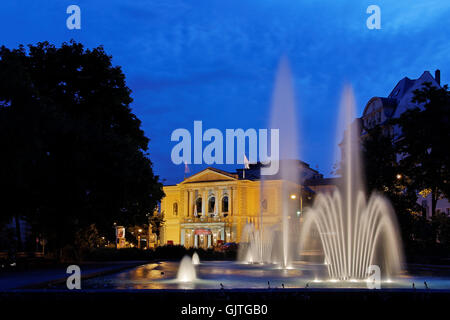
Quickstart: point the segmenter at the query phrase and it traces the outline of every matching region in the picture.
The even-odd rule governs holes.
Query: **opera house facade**
[[[293,213],[291,217],[301,219],[302,208],[312,201],[314,194],[318,191],[325,191],[334,189],[334,179],[325,178],[318,172],[302,161],[294,160],[301,167],[302,177],[301,181],[294,182],[280,179],[275,176],[270,179],[260,180],[260,164],[252,164],[248,170],[239,169],[234,173],[228,172],[210,167],[188,177],[176,185],[170,185],[164,186],[165,195],[161,204],[161,210],[164,214],[164,224],[161,234],[161,244],[181,245],[188,247],[212,248],[227,242],[240,242],[243,229],[249,222],[259,227],[261,215],[265,223],[275,223],[281,219],[282,194],[280,190],[289,190],[288,195],[289,210]]]

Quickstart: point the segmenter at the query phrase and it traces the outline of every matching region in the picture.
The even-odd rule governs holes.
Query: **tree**
[[[152,211],[163,195],[162,185],[154,174],[148,154],[148,139],[140,127],[141,122],[131,111],[131,90],[126,86],[125,77],[120,67],[112,65],[111,59],[101,47],[90,50],[73,41],[58,48],[46,42],[28,46],[28,51],[22,45],[17,49],[0,48],[0,146],[2,153],[0,160],[0,191],[2,195],[3,221],[14,217],[25,219],[49,240],[49,245],[58,250],[73,241],[77,231],[94,224],[101,234],[110,234],[114,221],[123,225],[147,223],[147,213]]]
[[[422,108],[417,107],[406,111],[397,119],[392,122],[400,126],[401,133],[395,144],[397,153],[401,155],[401,159],[399,164],[406,177],[410,180],[410,188],[416,192],[428,192],[431,194],[432,206],[432,215],[435,215],[437,200],[442,197],[450,198],[449,173],[450,155],[448,145],[450,138],[449,122],[450,118],[450,95],[447,84],[441,88],[437,88],[427,81],[420,90],[415,90],[412,102],[420,104]]]
[[[161,229],[164,225],[165,222],[164,217],[164,212],[159,213],[155,211],[149,217],[149,223],[152,229],[152,233],[156,234],[157,238],[160,239],[160,235]]]
[[[408,187],[409,181],[405,176],[397,161],[397,154],[395,145],[393,141],[393,137],[389,134],[390,130],[383,130],[382,126],[377,126],[371,129],[366,129],[368,133],[362,143],[362,154],[367,187],[370,192],[376,191],[386,196],[391,202],[394,208],[401,227],[402,234],[405,241],[412,240],[417,237],[414,232],[417,219],[415,219],[415,213],[419,212],[417,202],[416,204],[417,197],[416,193]]]
[[[375,190],[386,193],[395,193],[401,191],[401,186],[396,176],[400,174],[396,159],[396,154],[392,140],[392,138],[389,134],[385,134],[380,126],[377,126],[372,129],[367,129],[368,133],[367,137],[362,142],[362,154],[368,190]]]

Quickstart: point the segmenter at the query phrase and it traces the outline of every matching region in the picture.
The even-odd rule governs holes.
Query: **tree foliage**
[[[415,90],[413,100],[411,100],[420,106],[406,111],[397,119],[392,122],[400,127],[401,133],[395,144],[397,153],[401,155],[400,166],[405,175],[411,182],[409,188],[417,192],[425,190],[430,190],[432,201],[432,213],[434,216],[437,200],[442,197],[450,198],[449,172],[450,160],[450,153],[448,145],[450,138],[449,122],[450,118],[450,93],[447,86],[440,88],[433,87],[431,83],[427,82],[420,90]]]
[[[13,216],[27,219],[36,231],[44,235],[56,249],[72,242],[77,231],[95,224],[100,233],[111,233],[114,221],[123,225],[147,222],[147,213],[152,211],[163,195],[161,182],[154,174],[147,152],[149,140],[140,127],[142,122],[131,112],[131,90],[126,86],[125,77],[120,67],[112,65],[111,59],[101,47],[90,50],[73,41],[58,48],[46,42],[15,49],[0,47],[0,148],[2,152],[0,159],[0,193],[2,197],[2,211],[0,220],[7,221]]]
[[[417,204],[418,194],[425,195],[430,192],[432,198],[432,211],[435,211],[437,199],[441,197],[449,198],[448,172],[449,158],[448,142],[450,137],[449,122],[449,116],[450,100],[447,85],[439,89],[426,82],[421,90],[415,90],[412,102],[417,103],[417,108],[407,110],[399,118],[368,130],[368,135],[363,139],[362,148],[368,189],[380,191],[391,200],[397,214],[404,239],[407,246],[415,247],[419,244],[435,245],[437,241],[448,246],[447,230],[449,218],[442,215],[436,215],[430,220],[421,214],[422,208]],[[392,126],[396,129],[397,135],[392,137],[389,133]]]
[[[362,143],[362,153],[367,187],[370,192],[376,191],[386,196],[391,202],[395,210],[401,228],[403,239],[407,241],[415,238],[415,225],[417,220],[413,215],[419,211],[416,201],[417,197],[415,192],[407,187],[409,181],[405,178],[397,161],[397,155],[393,137],[386,133],[390,130],[383,131],[383,127],[377,126],[371,129],[366,129],[369,133]]]

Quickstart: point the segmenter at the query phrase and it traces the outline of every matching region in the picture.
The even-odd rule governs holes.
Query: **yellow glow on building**
[[[238,175],[213,168],[207,168],[176,185],[164,186],[164,191],[166,195],[161,204],[161,211],[164,212],[165,221],[161,237],[161,244],[179,244],[189,247],[201,247],[206,248],[227,242],[239,242],[244,226],[249,222],[258,227],[261,209],[265,223],[275,223],[281,219],[281,189],[286,188],[297,194],[300,190],[300,186],[290,181],[272,180],[265,181],[263,196],[261,197],[261,189],[260,180],[239,179]]]

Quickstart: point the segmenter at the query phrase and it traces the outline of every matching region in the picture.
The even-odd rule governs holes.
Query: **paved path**
[[[66,269],[69,264],[58,267],[37,270],[19,271],[12,271],[0,272],[0,291],[10,290],[25,287],[36,286],[43,283],[61,280],[67,278]],[[128,261],[124,262],[116,262],[94,263],[85,263],[80,265],[82,278],[121,270],[148,263],[149,262],[137,261]]]

